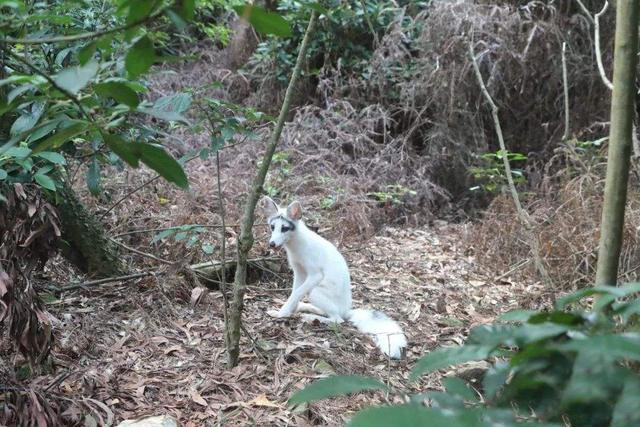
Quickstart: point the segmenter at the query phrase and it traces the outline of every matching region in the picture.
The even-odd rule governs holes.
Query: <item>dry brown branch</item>
[[[599,72],[602,79],[605,85],[609,90],[613,90],[613,85],[606,75],[603,64],[600,43],[600,17],[607,11],[609,4],[606,0],[605,3],[601,11],[594,16],[594,25],[595,53]]]
[[[570,118],[569,95],[569,89],[567,73],[566,54],[566,42],[563,42],[562,47],[562,73],[563,77],[564,109],[564,117],[565,123],[564,130],[562,138],[563,141],[567,141],[569,137],[570,129]]]
[[[152,259],[161,263],[170,265],[174,262],[164,259],[160,258],[152,254],[144,252],[138,249],[129,246],[121,242],[120,242],[113,238],[110,238],[110,240],[117,245],[129,251],[139,255],[147,258]]]
[[[498,115],[498,107],[494,102],[486,87],[475,56],[472,43],[468,43],[469,55],[472,61],[473,68],[482,92],[486,100],[490,105],[496,132],[500,146],[503,154],[502,158],[509,189],[519,217],[523,227],[527,230],[529,244],[534,260],[534,264],[544,283],[548,285],[552,284],[551,280],[543,264],[540,253],[540,247],[538,237],[534,234],[533,227],[531,220],[527,212],[522,207],[518,193],[514,183],[511,169],[508,157],[508,152],[504,140]]]

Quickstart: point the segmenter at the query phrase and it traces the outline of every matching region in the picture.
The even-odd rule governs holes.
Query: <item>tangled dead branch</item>
[[[50,320],[35,290],[31,279],[34,272],[44,267],[47,260],[55,254],[57,247],[57,241],[60,236],[59,221],[53,206],[44,200],[38,188],[33,185],[14,184],[1,186],[0,190],[5,200],[0,206],[0,320],[0,339],[4,334],[3,324],[7,323],[9,335],[22,354],[35,364],[42,363],[49,353],[53,338]]]

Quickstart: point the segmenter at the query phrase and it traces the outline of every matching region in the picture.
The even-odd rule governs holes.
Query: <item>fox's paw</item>
[[[279,315],[279,310],[267,310],[267,315],[269,315],[271,317],[278,318],[283,317]]]
[[[288,312],[281,309],[279,310],[268,310],[267,313],[270,316],[276,318],[285,318],[290,316],[292,314]]]

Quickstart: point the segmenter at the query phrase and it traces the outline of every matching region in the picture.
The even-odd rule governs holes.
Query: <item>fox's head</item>
[[[290,239],[295,231],[298,224],[302,217],[302,208],[300,203],[296,201],[292,202],[287,208],[280,208],[271,198],[264,196],[262,200],[262,207],[271,230],[271,236],[269,242],[269,246],[273,248],[279,248],[286,244]]]

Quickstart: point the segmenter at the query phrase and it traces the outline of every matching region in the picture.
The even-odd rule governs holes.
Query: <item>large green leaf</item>
[[[269,34],[281,37],[287,37],[291,35],[291,29],[289,24],[283,17],[278,14],[273,12],[269,12],[262,8],[251,5],[245,5],[243,6],[235,6],[233,7],[237,14],[244,19],[248,20],[255,29],[257,31],[263,34]]]
[[[98,71],[99,65],[97,61],[90,61],[84,65],[67,68],[61,71],[54,79],[57,85],[71,93],[76,94],[81,90],[88,85],[90,81],[94,78]]]
[[[615,406],[611,423],[611,427],[640,426],[640,377],[632,375],[627,378],[622,392]]]
[[[453,365],[455,365],[471,361],[483,360],[488,357],[494,346],[480,345],[463,345],[465,346],[448,347],[440,348],[433,351],[421,358],[413,369],[410,375],[411,380],[415,380],[425,373],[430,372]]]
[[[172,122],[181,122],[189,125],[189,122],[184,116],[177,112],[173,111],[167,111],[159,110],[152,108],[140,107],[138,111],[166,121]]]
[[[129,50],[125,58],[125,67],[130,76],[134,78],[144,73],[153,65],[156,60],[156,54],[152,42],[149,37],[145,35],[138,40]]]
[[[182,188],[189,188],[188,180],[182,167],[177,160],[176,160],[160,146],[144,143],[133,144],[140,155],[140,160],[168,181],[173,183]]]
[[[448,394],[458,396],[465,400],[470,401],[477,401],[478,397],[473,389],[470,388],[466,381],[460,378],[454,377],[447,377],[442,380],[443,385],[445,389]]]
[[[108,134],[104,133],[102,136],[104,141],[111,150],[119,157],[133,167],[139,167],[139,154],[134,146],[134,144],[125,140],[118,135]]]
[[[91,162],[87,172],[86,179],[87,186],[90,192],[93,196],[100,194],[101,190],[100,179],[100,166],[95,156],[94,156]]]
[[[173,112],[182,113],[186,112],[190,106],[192,102],[192,96],[188,93],[178,93],[176,94],[162,97],[158,99],[154,102],[153,109],[157,110]]]
[[[640,361],[640,334],[634,333],[629,333],[622,335],[599,335],[593,336],[583,339],[573,339],[556,347],[562,350],[566,350],[596,354],[609,359],[621,360],[626,359]]]
[[[338,396],[370,390],[387,390],[387,386],[374,378],[361,376],[351,375],[353,376],[333,376],[315,381],[300,391],[296,393],[289,399],[289,403],[296,404],[324,399],[330,397]]]
[[[34,179],[38,184],[44,188],[52,191],[56,191],[56,189],[55,182],[48,176],[44,174],[38,174],[38,173],[34,175]]]
[[[39,157],[45,159],[51,162],[52,163],[62,165],[66,164],[66,161],[64,156],[56,152],[46,151],[45,152],[41,152],[36,155]]]
[[[127,85],[121,82],[112,81],[108,81],[95,85],[95,90],[98,95],[104,98],[112,98],[119,102],[135,109],[139,104],[139,100],[136,92]]]
[[[534,310],[530,310],[516,309],[517,310],[512,310],[499,315],[497,318],[498,320],[508,322],[524,322],[528,320],[531,316],[536,314],[540,312]]]
[[[398,427],[467,427],[472,425],[475,427],[483,427],[489,425],[482,422],[474,416],[470,416],[466,417],[452,414],[446,415],[438,409],[428,408],[418,404],[405,404],[407,405],[372,407],[364,410],[356,414],[347,425],[350,427],[387,427],[391,426]]]
[[[77,55],[79,63],[83,65],[87,64],[93,57],[95,53],[97,48],[97,44],[95,41],[91,41],[79,50]]]
[[[33,149],[34,154],[53,148],[59,147],[70,139],[86,132],[89,128],[88,122],[77,120],[71,120],[66,123],[67,126],[58,130],[51,136],[37,143]]]
[[[38,102],[33,102],[30,106],[29,111],[25,111],[21,116],[16,119],[12,126],[10,130],[10,135],[15,136],[28,131],[34,127],[42,116],[45,110],[46,105],[46,101],[40,101]]]

